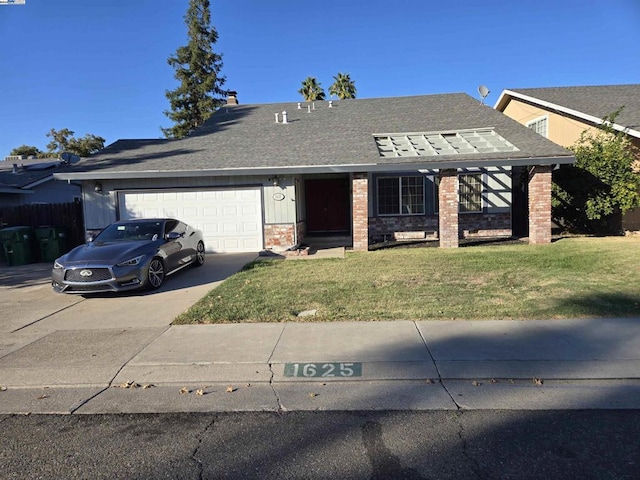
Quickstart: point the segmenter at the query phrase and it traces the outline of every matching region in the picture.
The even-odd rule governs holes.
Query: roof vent
[[[17,174],[18,172],[17,168],[17,164],[16,165],[14,162],[13,167],[12,173],[14,174]]]
[[[229,91],[228,94],[226,105],[238,105],[239,103],[237,97],[237,92],[235,91]]]
[[[332,108],[333,106],[333,102],[331,99],[329,102],[329,108]]]
[[[298,102],[297,105],[297,109],[301,109],[301,102]]]
[[[284,111],[282,113],[283,118],[283,122],[281,123],[286,124],[288,123],[287,118],[287,113],[288,112]]]

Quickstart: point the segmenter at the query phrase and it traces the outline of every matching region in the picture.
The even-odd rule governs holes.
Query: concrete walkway
[[[31,327],[9,334],[0,334],[0,346],[5,347],[0,358],[0,413],[101,413],[324,410],[551,409],[640,408],[640,318],[607,319],[515,321],[458,321],[248,324],[209,325],[63,329],[60,324],[47,332],[39,321],[37,333],[28,331]]]

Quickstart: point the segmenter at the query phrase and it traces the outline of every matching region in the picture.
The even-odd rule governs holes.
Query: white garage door
[[[179,219],[203,232],[207,252],[257,252],[263,248],[261,193],[258,188],[242,188],[238,189],[223,189],[199,191],[136,191],[118,192],[120,219],[143,218],[159,218],[166,217]]]

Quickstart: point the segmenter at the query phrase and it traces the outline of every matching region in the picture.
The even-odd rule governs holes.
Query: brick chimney
[[[226,105],[238,105],[239,103],[237,99],[237,92],[235,91],[229,91],[228,94]]]

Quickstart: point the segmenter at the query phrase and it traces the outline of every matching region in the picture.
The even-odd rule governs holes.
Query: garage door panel
[[[119,192],[120,218],[167,217],[177,218],[201,230],[205,240],[207,251],[226,252],[258,251],[263,248],[261,190],[256,188],[247,188],[243,189],[225,189],[198,191],[155,192]]]

